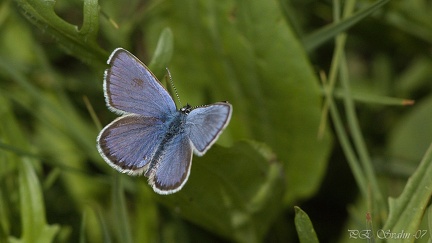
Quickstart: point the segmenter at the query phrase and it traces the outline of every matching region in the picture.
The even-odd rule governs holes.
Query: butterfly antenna
[[[174,91],[180,105],[180,107],[183,107],[180,99],[176,88],[173,81],[171,74],[168,68],[166,66],[167,73],[172,87]]]

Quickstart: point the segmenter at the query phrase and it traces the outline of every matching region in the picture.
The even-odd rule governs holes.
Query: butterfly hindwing
[[[118,118],[104,128],[100,133],[97,139],[98,149],[102,156],[109,165],[121,172],[131,174],[142,174],[146,169],[153,156],[155,151],[162,140],[166,132],[160,120],[156,118],[151,118],[135,115],[126,115]]]
[[[186,129],[190,139],[195,149],[195,153],[198,155],[203,155],[211,146],[217,139],[220,134],[230,121],[232,110],[232,105],[226,102],[219,102],[211,105],[204,106],[198,107],[194,109],[188,114],[186,124]]]
[[[183,132],[174,136],[164,147],[163,153],[153,171],[150,172],[149,178],[149,182],[152,186],[154,190],[160,194],[170,194],[179,191],[183,186],[187,180],[189,175],[192,161],[192,147],[188,138]]]
[[[150,117],[162,118],[171,113],[176,111],[175,103],[165,88],[160,83],[146,66],[136,57],[127,51],[121,48],[117,48],[113,52],[108,60],[108,64],[112,66],[105,71],[104,88],[107,105],[110,109],[119,114],[132,113]]]

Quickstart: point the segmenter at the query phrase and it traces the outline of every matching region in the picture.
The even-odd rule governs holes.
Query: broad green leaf
[[[294,207],[295,211],[295,223],[297,232],[300,242],[308,243],[319,242],[312,223],[308,215],[300,208],[296,206]]]
[[[310,196],[318,187],[326,166],[327,157],[330,146],[328,136],[318,142],[317,135],[320,117],[320,91],[316,78],[305,53],[299,41],[285,22],[279,7],[276,1],[216,0],[186,1],[164,1],[153,8],[146,23],[147,37],[151,50],[155,48],[158,34],[165,26],[169,26],[174,36],[174,54],[170,69],[181,99],[192,105],[199,105],[227,99],[233,106],[233,116],[230,124],[218,142],[225,144],[243,138],[253,139],[268,144],[276,154],[277,158],[284,163],[287,187],[285,202],[289,204],[296,200]]]
[[[273,221],[279,214],[282,208],[282,200],[284,188],[284,183],[281,172],[281,167],[268,150],[246,142],[239,142],[229,149],[215,146],[202,157],[195,157],[193,163],[189,180],[180,192],[165,196],[158,196],[159,201],[189,220],[229,239],[241,242],[259,242],[267,231]]]

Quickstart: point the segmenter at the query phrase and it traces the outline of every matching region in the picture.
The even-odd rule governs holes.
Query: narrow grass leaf
[[[379,0],[364,9],[359,11],[351,16],[338,22],[331,24],[320,29],[310,34],[303,38],[303,44],[305,48],[309,53],[324,43],[332,39],[341,33],[345,31],[373,13],[391,0]]]
[[[372,162],[363,134],[361,130],[355,107],[355,104],[351,95],[350,79],[349,79],[347,63],[344,51],[341,55],[340,77],[341,84],[345,92],[344,102],[345,112],[352,137],[355,150],[358,155],[361,166],[367,179],[367,184],[362,186],[369,188],[366,198],[370,198],[373,202],[372,209],[374,214],[380,216],[380,220],[379,223],[385,219],[387,215],[387,208],[382,193],[378,184],[378,180]]]
[[[84,243],[88,242],[86,240],[86,211],[84,211],[82,215],[81,226],[80,225],[79,239],[79,243]]]
[[[403,106],[412,105],[416,102],[414,100],[402,98],[392,97],[362,92],[357,92],[353,91],[351,95],[352,99],[357,102],[368,103],[372,105],[396,106]],[[346,97],[346,93],[343,90],[339,89],[335,89],[333,92],[334,97],[339,99],[343,99]],[[323,93],[326,91],[322,91]]]
[[[112,202],[114,213],[115,220],[117,227],[116,234],[117,232],[117,237],[119,242],[129,243],[133,242],[127,207],[125,200],[124,189],[122,181],[122,175],[116,172],[113,178],[114,185],[112,192]]]
[[[153,190],[148,186],[147,181],[139,179],[139,181],[137,184],[137,199],[135,205],[135,219],[132,227],[134,234],[135,238],[135,242],[146,243],[158,242],[158,229],[160,226],[158,211],[158,207],[155,199]]]

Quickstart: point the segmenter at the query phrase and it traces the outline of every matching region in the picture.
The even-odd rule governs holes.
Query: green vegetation
[[[373,242],[396,241],[397,232],[409,233],[411,237],[397,240],[401,242],[429,242],[432,232],[429,203],[432,192],[432,101],[430,80],[432,76],[432,6],[427,0],[267,1],[226,0],[78,1],[3,0],[0,7],[0,242],[264,242]],[[182,101],[193,106],[228,100],[234,108],[231,122],[216,144],[202,157],[194,157],[190,178],[181,192],[165,196],[154,194],[145,177],[131,177],[117,172],[107,165],[96,151],[96,137],[101,128],[117,117],[105,107],[102,84],[108,54],[117,47],[123,47],[145,62],[164,84],[168,66]],[[371,231],[369,239],[361,238]]]

